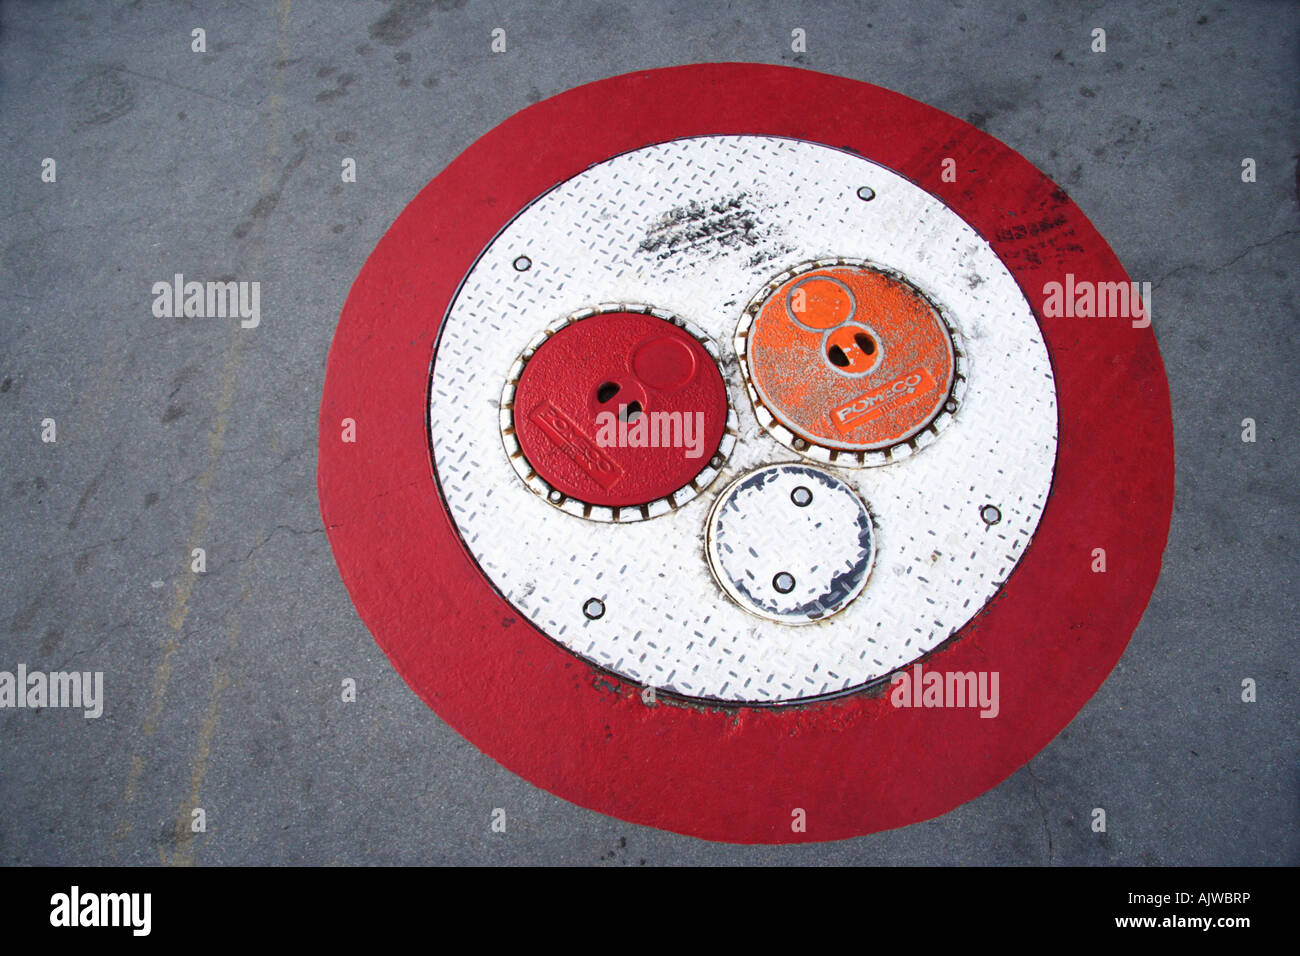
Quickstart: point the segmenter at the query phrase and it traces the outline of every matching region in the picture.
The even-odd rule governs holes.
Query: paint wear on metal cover
[[[809,443],[851,451],[874,451],[900,444],[932,422],[949,400],[956,368],[951,336],[937,310],[913,286],[880,270],[858,265],[844,265],[827,268],[813,268],[779,285],[761,302],[744,338],[748,371],[759,398],[781,423]]]
[[[790,626],[822,621],[844,608],[864,590],[874,557],[874,538],[869,511],[851,487],[833,474],[800,463],[763,467],[740,477],[718,495],[708,518],[706,545],[709,565],[719,585],[738,605],[752,613]]]

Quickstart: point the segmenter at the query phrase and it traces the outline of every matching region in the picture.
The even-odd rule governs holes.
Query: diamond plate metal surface
[[[779,138],[720,136],[673,141],[615,157],[550,190],[521,212],[484,252],[457,294],[444,325],[432,377],[429,413],[434,457],[442,489],[461,535],[486,575],[520,613],[573,652],[628,679],[691,697],[757,705],[800,700],[841,692],[887,674],[947,639],[981,609],[1010,574],[1037,526],[1050,486],[1056,447],[1057,409],[1050,363],[1037,323],[1012,277],[985,242],[941,202],[897,175],[863,158],[824,146]],[[798,628],[748,614],[721,592],[708,568],[703,541],[706,518],[721,482],[677,510],[633,524],[594,523],[552,507],[521,483],[502,448],[498,418],[501,389],[516,358],[546,325],[595,303],[646,303],[688,319],[718,345],[739,433],[723,479],[792,457],[757,424],[730,344],[746,304],[780,273],[804,261],[842,257],[868,261],[904,274],[941,307],[966,346],[968,391],[936,446],[875,469],[836,471],[871,506],[876,532],[876,565],[860,596],[839,614]],[[1003,518],[990,526],[979,515],[983,505],[996,504]],[[605,609],[594,619],[583,612],[593,598]],[[861,186],[875,190],[870,204],[857,197]],[[523,255],[532,265],[522,272],[513,263]]]

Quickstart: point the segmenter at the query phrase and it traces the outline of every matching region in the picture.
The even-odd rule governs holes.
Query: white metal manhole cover
[[[463,281],[443,325],[430,390],[429,421],[435,464],[453,521],[479,566],[505,598],[543,632],[593,664],[639,683],[689,697],[750,704],[793,702],[839,693],[885,676],[940,644],[977,614],[1012,572],[1036,529],[1052,482],[1058,416],[1052,370],[1037,323],[1015,280],[986,241],[935,197],[877,163],[824,145],[766,136],[707,136],[662,143],[616,156],[560,184],[528,206],[488,245]],[[679,316],[702,334],[720,356],[738,436],[721,475],[729,479],[822,447],[801,448],[757,418],[734,346],[774,288],[786,302],[790,276],[812,268],[823,287],[804,286],[816,314],[788,334],[808,339],[799,359],[831,384],[825,399],[796,394],[765,366],[769,390],[782,386],[787,420],[850,408],[849,426],[883,424],[884,436],[845,432],[843,461],[826,451],[828,465],[884,464],[877,468],[828,469],[828,480],[869,504],[875,524],[875,568],[819,619],[791,627],[813,563],[800,557],[787,603],[776,603],[778,589],[759,601],[715,580],[702,541],[721,481],[679,507],[663,505],[652,519],[613,526],[555,508],[521,480],[502,446],[502,387],[520,372],[511,366],[548,327],[586,309],[626,303]],[[930,310],[924,336],[907,337],[908,309]],[[893,397],[910,387],[925,401],[910,405]],[[791,545],[792,559],[817,547],[807,539]],[[908,384],[915,370],[923,369],[927,389]],[[1001,514],[995,525],[980,516],[988,505]],[[836,529],[827,528],[826,548],[839,547]],[[839,304],[831,278],[851,292]]]
[[[871,518],[868,509],[848,484],[824,470],[798,464],[784,464],[764,467],[737,479],[717,497],[708,519],[706,544],[709,564],[720,586],[739,606],[755,614],[789,625],[809,624],[835,614],[859,595],[870,573],[874,551]]]

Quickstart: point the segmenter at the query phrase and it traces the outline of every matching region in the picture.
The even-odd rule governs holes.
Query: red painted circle
[[[736,843],[834,840],[908,824],[941,814],[995,786],[1045,746],[1095,692],[1120,657],[1155,586],[1171,514],[1173,483],[1172,426],[1166,377],[1153,333],[1124,319],[1044,318],[1044,284],[1073,273],[1076,281],[1129,281],[1113,252],[1067,195],[1016,152],[962,121],[896,93],[855,81],[781,66],[720,64],[640,72],[589,84],[529,107],[476,141],[413,200],[379,243],[352,288],[331,347],[321,408],[318,482],[323,518],[344,581],[364,622],[408,684],[456,730],[512,771],[565,799],[640,824]],[[1016,278],[1037,315],[1053,362],[1060,420],[1054,485],[1033,542],[1001,591],[956,637],[924,659],[927,670],[1000,672],[999,717],[983,720],[976,709],[896,709],[879,690],[799,707],[703,709],[663,701],[648,707],[635,688],[591,668],[522,619],[492,587],[462,544],[436,485],[427,437],[427,394],[440,321],[479,253],[521,208],[555,184],[619,153],[678,138],[713,134],[776,135],[849,149],[897,171],[943,200],[989,241]],[[940,179],[945,157],[958,159],[958,181]],[[1094,548],[1106,549],[1107,573],[1091,573]],[[356,442],[341,442],[343,418],[356,419]]]
[[[666,334],[646,340],[637,346],[632,356],[631,367],[632,374],[646,386],[660,391],[671,392],[683,388],[696,376],[698,366],[695,350],[687,343],[671,335]],[[722,411],[725,420],[725,390],[723,391],[723,405],[715,407],[715,411]]]
[[[677,492],[707,467],[724,433],[728,411],[726,389],[717,366],[702,345],[685,330],[661,318],[641,313],[612,312],[595,314],[564,327],[545,340],[526,363],[515,390],[512,413],[518,443],[530,466],[543,480],[566,495],[596,506],[621,507],[644,505]]]

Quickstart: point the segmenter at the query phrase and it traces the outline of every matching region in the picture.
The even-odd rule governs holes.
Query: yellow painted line
[[[199,729],[195,753],[191,759],[190,790],[179,809],[176,823],[178,838],[178,847],[169,860],[160,847],[161,863],[174,866],[192,866],[195,860],[197,834],[192,831],[193,810],[200,806],[200,792],[210,761],[213,741],[218,723],[222,693],[233,684],[228,669],[222,666],[213,676],[208,708]],[[232,651],[238,639],[240,624],[235,620],[228,631],[228,644]]]
[[[221,392],[213,425],[208,435],[208,465],[198,481],[199,496],[182,560],[182,572],[177,580],[167,624],[174,635],[163,644],[163,653],[155,672],[150,708],[141,729],[147,738],[156,732],[172,674],[174,654],[180,649],[184,624],[188,615],[197,575],[190,570],[193,549],[201,546],[212,514],[209,495],[222,451],[244,345],[240,327],[234,324],[221,375]],[[214,689],[207,714],[200,728],[198,749],[191,762],[190,799],[181,831],[182,842],[172,860],[180,865],[193,863],[195,849],[189,824],[191,808],[197,806],[198,791],[206,771],[219,711],[220,695],[232,680],[224,668],[214,678]],[[275,69],[274,90],[269,99],[272,110],[268,132],[266,160],[259,171],[259,191],[265,195],[273,183],[273,165],[279,153],[278,140],[284,129],[280,114],[284,105],[282,68]],[[115,842],[110,851],[110,861],[117,858],[119,846],[134,830],[129,814],[137,796],[144,771],[144,758],[132,755],[123,795],[123,810],[128,816],[114,828]],[[283,62],[289,57],[284,35],[289,22],[290,0],[279,0],[278,60]],[[233,621],[229,637],[232,648],[238,633],[239,621]],[[253,263],[261,259],[260,250]],[[263,540],[259,529],[258,542]]]

